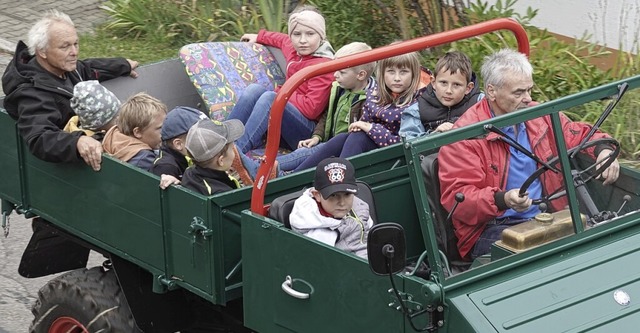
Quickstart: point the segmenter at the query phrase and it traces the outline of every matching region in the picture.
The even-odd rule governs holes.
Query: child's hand
[[[245,34],[241,37],[240,41],[245,42],[250,42],[254,43],[257,42],[257,34]]]
[[[453,123],[449,122],[445,122],[441,124],[433,131],[436,132],[445,132],[451,130],[453,126]]]
[[[171,175],[162,174],[161,177],[160,184],[160,188],[164,190],[165,189],[169,187],[169,186],[173,184],[177,185],[180,184],[180,180]]]
[[[309,148],[310,148],[318,144],[320,140],[317,136],[313,136],[312,138],[304,140],[299,141],[298,148],[304,147]]]
[[[350,124],[349,127],[348,131],[351,132],[363,131],[367,133],[371,130],[372,126],[372,124],[367,122],[361,121],[357,121],[355,122]]]

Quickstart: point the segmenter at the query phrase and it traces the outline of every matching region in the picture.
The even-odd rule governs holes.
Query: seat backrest
[[[291,228],[289,217],[293,208],[296,199],[302,195],[305,189],[283,195],[273,200],[269,209],[269,217],[275,220],[282,222],[287,228]],[[357,181],[358,189],[358,197],[369,205],[370,215],[374,222],[374,223],[378,223],[375,203],[373,193],[370,186],[366,183],[361,181]]]
[[[234,42],[208,42],[188,44],[182,47],[179,52],[179,56],[184,66],[187,76],[204,102],[207,110],[212,119],[221,121],[227,118],[233,107],[248,85],[255,83],[271,89],[285,82],[285,72],[281,66],[283,58],[279,55],[275,55],[271,52],[278,49],[270,49],[258,43]]]
[[[438,171],[439,166],[438,163],[437,152],[424,157],[421,163],[421,166],[424,178],[426,190],[428,195],[428,201],[433,213],[434,228],[435,230],[439,248],[443,251],[449,260],[450,264],[463,261],[459,254],[457,247],[457,239],[452,223],[446,221],[448,213],[446,209],[441,204],[440,199],[441,195]]]

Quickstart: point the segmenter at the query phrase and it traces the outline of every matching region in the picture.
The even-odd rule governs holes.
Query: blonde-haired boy
[[[157,155],[156,150],[160,147],[161,141],[161,130],[164,119],[166,117],[167,109],[166,105],[159,100],[145,93],[139,93],[126,100],[121,106],[116,125],[107,132],[103,141],[103,148],[106,152],[119,159],[148,171],[150,170]]]

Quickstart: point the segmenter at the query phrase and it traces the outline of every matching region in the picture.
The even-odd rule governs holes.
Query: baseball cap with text
[[[355,171],[353,166],[347,159],[333,157],[322,160],[317,166],[316,169],[314,184],[314,188],[322,194],[323,198],[327,198],[337,192],[345,192],[357,194],[357,186],[355,176]]]

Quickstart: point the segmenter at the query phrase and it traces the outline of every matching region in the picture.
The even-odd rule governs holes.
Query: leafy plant
[[[258,0],[258,7],[260,10],[265,25],[265,29],[272,31],[285,31],[283,22],[285,22],[284,15],[289,12],[288,7],[288,2],[281,0]]]
[[[248,28],[255,32],[262,26],[261,17],[249,1],[225,0],[135,0],[109,0],[101,7],[109,13],[111,20],[104,27],[115,34],[130,36],[135,39],[142,38],[158,41],[168,41],[177,46],[195,42],[219,40],[237,40]]]
[[[634,75],[640,71],[640,58],[622,52],[615,67],[605,72],[594,65],[598,58],[608,54],[607,50],[584,41],[588,35],[572,44],[561,41],[547,31],[530,26],[530,22],[539,12],[529,7],[522,16],[514,10],[515,0],[500,0],[491,5],[481,0],[471,1],[466,9],[462,0],[452,0],[453,7],[446,6],[449,2],[436,0],[328,0],[109,0],[102,6],[112,18],[98,36],[99,42],[91,43],[83,40],[83,56],[86,50],[107,48],[98,56],[121,52],[124,56],[149,61],[162,59],[167,54],[174,56],[180,46],[192,42],[237,40],[245,33],[254,33],[263,28],[274,31],[284,31],[286,27],[286,16],[295,6],[308,2],[318,7],[325,17],[328,37],[335,49],[354,41],[366,42],[373,47],[386,45],[396,40],[428,35],[457,27],[503,17],[514,18],[524,25],[529,37],[531,51],[530,58],[534,68],[534,99],[541,102],[558,98],[627,76]],[[485,56],[501,48],[517,48],[516,41],[510,32],[497,32],[426,50],[424,64],[432,68],[440,55],[449,50],[462,51],[470,57],[477,73]],[[616,136],[622,143],[626,156],[636,156],[640,148],[638,140],[640,104],[635,91],[631,90],[602,128]],[[567,111],[573,119],[593,122],[603,107],[595,103]]]
[[[136,39],[129,37],[118,37],[103,29],[98,29],[93,35],[81,35],[79,44],[80,46],[80,54],[81,58],[107,57],[123,57],[135,60],[142,64],[155,62],[166,59],[178,57],[178,47],[172,45],[168,42],[160,42],[142,39]]]

